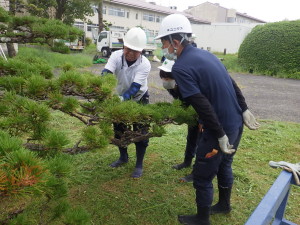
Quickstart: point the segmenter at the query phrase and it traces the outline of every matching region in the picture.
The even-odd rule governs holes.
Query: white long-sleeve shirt
[[[140,84],[141,86],[140,90],[133,97],[133,101],[139,101],[148,89],[147,79],[151,69],[151,65],[149,61],[145,56],[141,55],[136,61],[136,62],[129,67],[128,66],[122,50],[117,51],[113,52],[108,60],[107,64],[105,65],[105,69],[111,71],[116,77],[118,81],[116,89],[118,95],[123,95],[130,87],[133,82]]]

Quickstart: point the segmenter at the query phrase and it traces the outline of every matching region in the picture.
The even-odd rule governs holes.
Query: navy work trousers
[[[185,155],[185,159],[190,160],[192,160],[194,157],[196,152],[197,146],[198,135],[201,135],[201,131],[199,131],[199,129],[198,124],[193,126],[189,125],[188,128],[188,130],[186,146]]]
[[[196,160],[193,169],[193,173],[194,181],[193,185],[196,190],[196,202],[198,207],[204,207],[211,206],[213,199],[213,186],[212,182],[215,176],[217,176],[218,184],[223,187],[227,187],[231,188],[233,183],[232,165],[233,159],[234,154],[228,155],[221,152],[219,145],[218,140],[213,133],[209,130],[204,130],[201,136],[199,136],[197,149],[196,156]],[[235,150],[237,150],[242,135],[243,129],[243,124],[239,129],[237,129],[232,132],[227,132],[226,134],[229,139],[229,143],[233,145]]]

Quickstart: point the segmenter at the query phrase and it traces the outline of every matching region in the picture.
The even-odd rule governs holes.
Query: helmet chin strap
[[[172,39],[171,35],[168,35],[170,41],[172,46],[173,46],[174,50],[174,54],[178,55],[175,53],[177,53],[177,49],[174,45],[174,43]],[[183,36],[179,44],[181,44],[184,40],[185,39]]]

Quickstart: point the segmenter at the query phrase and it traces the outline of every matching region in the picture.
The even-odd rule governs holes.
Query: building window
[[[155,36],[155,32],[156,31],[152,30],[145,29],[146,36],[149,37],[154,37]]]
[[[136,21],[138,18],[138,13],[136,13]]]
[[[106,14],[106,6],[103,6],[102,11],[103,14]]]
[[[98,29],[98,24],[88,24],[87,27],[87,31],[92,31],[92,28],[94,28]]]
[[[159,23],[161,22],[161,16],[156,16],[156,22]]]
[[[84,30],[84,22],[75,22],[74,25],[74,27],[78,27],[77,28],[82,30],[83,32]]]
[[[91,5],[91,7],[93,11],[94,14],[98,13],[97,12],[97,6],[95,5]]]
[[[128,19],[129,17],[129,12],[127,10],[126,15]]]
[[[144,13],[143,16],[143,20],[154,22],[155,20],[155,16],[152,14]]]
[[[110,26],[111,30],[115,29],[118,30],[124,30],[125,28],[121,26]]]
[[[121,17],[125,17],[125,10],[120,8],[110,7],[108,9],[108,15],[118,16]]]

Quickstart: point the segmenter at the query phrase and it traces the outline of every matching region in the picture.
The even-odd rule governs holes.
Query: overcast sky
[[[207,2],[215,3],[219,3],[221,7],[228,8],[232,8],[236,9],[239,13],[246,13],[250,16],[263,20],[267,22],[272,22],[281,21],[286,19],[289,20],[293,20],[300,19],[300,0],[212,0]],[[146,0],[147,2],[151,1],[155,1],[157,5],[168,6],[177,6],[177,11],[182,11],[190,6],[194,6],[206,2],[205,0]]]

